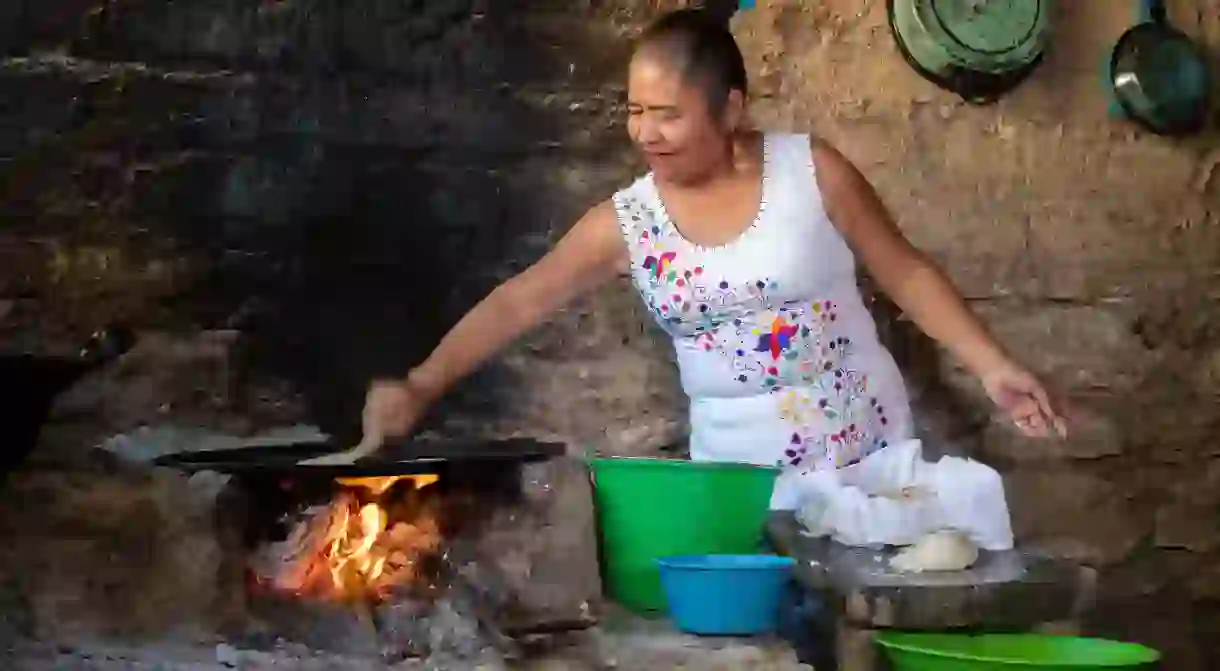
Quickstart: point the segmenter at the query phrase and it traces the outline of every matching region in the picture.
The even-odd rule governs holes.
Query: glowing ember
[[[438,481],[435,475],[343,479],[336,481],[344,487],[329,504],[308,509],[285,541],[267,546],[251,563],[258,580],[274,589],[308,597],[343,600],[382,598],[395,588],[412,585],[419,579],[422,560],[437,550],[441,539],[435,508],[436,498],[423,496],[420,490]],[[394,486],[404,480],[411,481],[410,489]]]

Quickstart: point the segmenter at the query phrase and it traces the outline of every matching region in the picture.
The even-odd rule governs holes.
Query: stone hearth
[[[0,496],[0,525],[9,541],[0,553],[0,573],[7,576],[0,603],[0,636],[7,642],[0,656],[6,668],[186,671],[289,668],[347,671],[378,669],[542,669],[584,671],[607,669],[802,669],[789,645],[778,641],[703,639],[677,634],[664,622],[641,620],[600,603],[588,518],[579,526],[572,522],[589,513],[587,482],[578,463],[563,459],[526,468],[524,501],[501,503],[453,559],[452,581],[429,600],[393,599],[369,610],[316,602],[252,598],[234,565],[247,558],[224,534],[244,527],[236,518],[215,520],[243,507],[233,502],[246,497],[221,475],[205,472],[189,477],[174,471],[117,464],[92,470],[26,470]],[[534,614],[531,626],[519,617],[522,612]]]
[[[294,595],[294,587],[270,587],[263,583],[278,567],[257,575],[258,559],[273,553],[289,532],[327,516],[303,517],[301,511],[325,508],[359,486],[236,477],[205,471],[190,475],[127,461],[76,470],[40,468],[17,473],[3,495],[1,518],[9,540],[0,558],[13,598],[4,615],[15,636],[70,645],[89,639],[169,640],[214,637],[233,646],[267,650],[287,641],[320,652],[353,655],[390,662],[437,656],[519,658],[522,653],[513,637],[585,629],[596,623],[600,592],[590,486],[582,463],[563,457],[542,463],[498,465],[495,474],[451,472],[417,490],[406,480],[409,497],[389,497],[404,487],[400,483],[378,500],[390,523],[378,540],[396,537],[394,523],[432,524],[433,536],[418,556],[417,575],[379,593]]]
[[[463,522],[444,536],[431,593],[358,606],[274,597],[250,587],[251,555],[283,535],[274,522],[307,504],[330,501],[337,487],[330,479],[301,484],[297,494],[282,492],[283,482],[203,471],[190,474],[151,463],[166,454],[316,440],[320,435],[289,389],[244,378],[250,395],[236,395],[232,355],[241,339],[234,333],[144,334],[126,355],[86,376],[57,400],[37,453],[0,488],[0,576],[0,636],[13,643],[4,651],[19,669],[211,669],[234,668],[368,669],[537,668],[568,669],[640,668],[799,668],[788,645],[765,641],[705,641],[678,635],[663,623],[647,623],[613,610],[601,601],[590,482],[582,461],[568,456],[484,472],[449,472],[422,490],[443,485],[449,520]]]
[[[218,578],[221,598],[226,600],[224,630],[234,640],[285,638],[322,650],[375,654],[393,660],[459,649],[468,657],[487,647],[512,658],[520,655],[512,636],[583,629],[595,625],[600,591],[589,484],[582,464],[562,458],[543,463],[475,463],[453,466],[438,474],[334,480],[306,474],[293,476],[232,477],[216,498],[215,519],[223,559]],[[346,558],[345,570],[327,574],[323,563],[314,551],[320,538],[324,544],[343,542],[335,554]],[[319,533],[348,515],[339,542]],[[369,511],[385,514],[378,533],[365,530]],[[469,631],[437,633],[455,622],[464,623]],[[356,570],[363,550],[373,566]],[[379,582],[361,583],[371,570]]]

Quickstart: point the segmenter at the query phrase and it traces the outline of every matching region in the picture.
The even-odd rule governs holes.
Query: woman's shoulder
[[[783,166],[808,168],[812,166],[812,158],[819,141],[816,136],[808,132],[778,131],[767,131],[762,134],[766,144],[766,155],[773,163],[777,161]]]
[[[764,131],[763,135],[771,144],[787,144],[791,146],[803,148],[815,153],[824,151],[837,152],[833,144],[821,136],[813,132],[775,131]]]
[[[640,230],[644,227],[650,226],[657,216],[653,189],[651,181],[653,173],[649,172],[635,178],[630,184],[616,191],[604,204],[610,214],[614,217],[621,232],[629,238],[637,237]]]
[[[802,146],[809,147],[816,141],[816,137],[812,134],[808,132],[799,132],[780,130],[769,130],[765,131],[760,131],[760,135],[769,143],[773,145],[779,145]]]
[[[778,139],[796,141],[802,139],[808,141],[814,136],[809,132],[803,132],[787,130],[759,130],[758,133],[770,140]]]
[[[619,209],[629,204],[641,205],[650,202],[652,190],[652,171],[634,177],[632,182],[614,192],[609,202]]]

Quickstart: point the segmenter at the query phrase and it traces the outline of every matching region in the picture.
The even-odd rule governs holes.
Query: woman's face
[[[727,136],[735,123],[735,108],[740,106],[740,94],[734,91],[723,115],[714,116],[701,89],[683,80],[676,68],[662,56],[641,52],[631,60],[628,81],[628,132],[633,142],[645,157],[651,169],[662,179],[678,183],[696,181],[716,167],[723,158]]]

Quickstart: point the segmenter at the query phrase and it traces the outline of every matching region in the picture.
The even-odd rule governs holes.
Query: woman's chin
[[[690,175],[685,171],[674,165],[669,161],[661,160],[663,161],[650,161],[649,165],[656,178],[664,182],[676,184],[682,184],[690,181]]]

